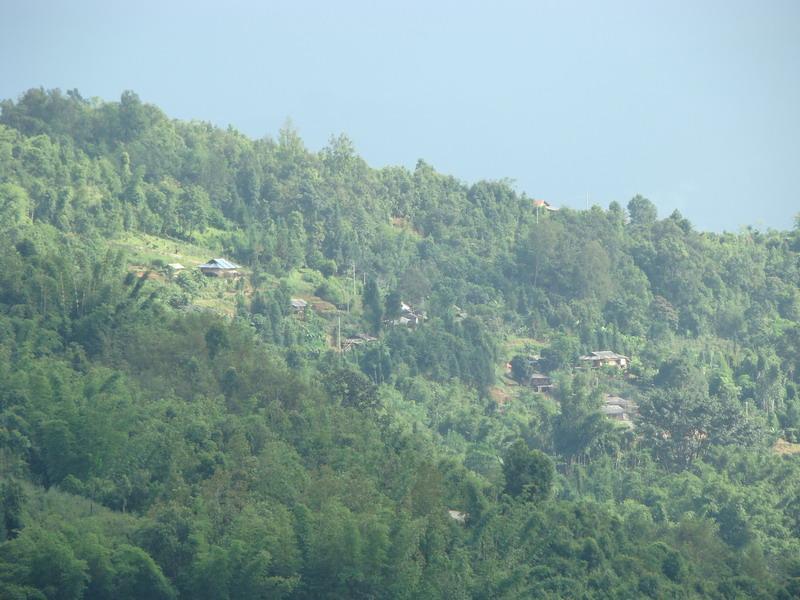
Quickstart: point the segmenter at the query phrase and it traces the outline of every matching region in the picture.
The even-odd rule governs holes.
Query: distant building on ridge
[[[538,200],[534,199],[533,202],[533,206],[538,209],[541,208],[550,211],[557,211],[560,209],[551,205],[545,200]]]

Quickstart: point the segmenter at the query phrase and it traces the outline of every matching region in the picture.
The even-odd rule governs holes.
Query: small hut
[[[290,305],[293,310],[298,313],[303,313],[308,305],[308,303],[305,299],[293,298],[290,301]]]

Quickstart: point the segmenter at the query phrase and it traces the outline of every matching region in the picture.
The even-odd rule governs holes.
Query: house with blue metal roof
[[[214,258],[203,264],[198,267],[204,275],[220,277],[233,277],[239,275],[240,266],[223,258]]]

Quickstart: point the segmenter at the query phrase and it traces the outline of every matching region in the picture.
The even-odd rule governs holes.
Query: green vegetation
[[[175,121],[129,92],[109,104],[85,100],[76,92],[34,90],[0,107],[0,598],[126,598],[792,598],[800,595],[800,456],[791,451],[800,439],[800,226],[789,232],[701,233],[676,212],[659,221],[653,204],[639,195],[623,206],[535,213],[529,199],[503,182],[462,183],[421,162],[413,169],[370,169],[342,136],[315,154],[288,128],[276,139],[250,140],[232,130]],[[609,349],[632,358],[630,368],[578,368],[580,354]],[[213,256],[225,256],[244,267],[239,278],[206,278],[193,267]],[[636,402],[632,427],[602,413],[606,393]],[[556,388],[545,396],[524,384],[537,371],[553,379]]]

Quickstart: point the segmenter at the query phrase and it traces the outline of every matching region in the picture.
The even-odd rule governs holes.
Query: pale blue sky
[[[0,98],[15,98],[30,87],[77,89],[85,96],[115,99],[128,88],[174,117],[232,125],[252,137],[273,136],[289,117],[312,150],[321,148],[332,134],[346,133],[371,165],[401,164],[412,168],[418,158],[469,183],[480,179],[512,178],[518,190],[558,205],[584,207],[588,193],[592,204],[624,203],[637,192],[652,199],[664,217],[677,208],[701,229],[738,230],[743,224],[788,229],[800,208],[800,5],[799,1],[483,2],[349,2],[207,2],[1,0],[0,5]]]

